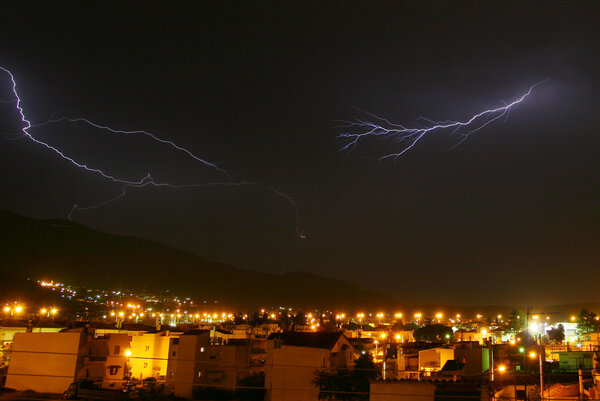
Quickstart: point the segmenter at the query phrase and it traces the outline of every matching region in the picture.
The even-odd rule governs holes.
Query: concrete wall
[[[82,359],[78,356],[81,344],[85,341],[85,334],[80,332],[70,333],[19,333],[15,334],[6,383],[6,387],[18,390],[33,390],[38,392],[61,393],[66,390],[82,366]]]
[[[132,336],[131,347],[132,354],[130,360],[131,369],[133,378],[141,379],[152,377],[163,377],[167,375],[167,370],[169,351],[169,343],[171,338],[177,338],[178,336],[169,335],[164,331],[159,333],[138,333]]]
[[[370,385],[370,401],[434,401],[434,396],[436,389],[436,385],[429,382],[420,382],[416,381],[412,382],[393,382],[373,381]]]
[[[265,378],[266,396],[265,401],[285,401],[289,400],[306,401],[317,401],[319,390],[312,382],[315,378],[315,373],[317,369],[329,368],[329,361],[330,353],[329,349],[314,348],[291,346],[281,346],[281,348],[274,348],[273,341],[268,341],[267,350],[267,361],[265,367]]]
[[[220,388],[228,390],[235,390],[239,380],[249,374],[250,345],[210,345],[210,332],[197,335],[183,335],[178,340],[178,344],[171,343],[167,373],[167,383],[173,386],[176,397],[191,398],[195,388]]]
[[[448,360],[454,359],[454,349],[436,348],[419,351],[419,370],[438,371],[441,369]]]
[[[488,370],[489,370],[489,349],[476,347],[477,348],[457,348],[455,351],[455,359],[460,362],[464,362],[465,364],[464,370],[465,374],[480,374]]]

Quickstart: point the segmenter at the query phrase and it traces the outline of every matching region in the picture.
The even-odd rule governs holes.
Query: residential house
[[[292,332],[285,335],[272,335],[267,342],[267,360],[265,366],[265,375],[266,401],[285,401],[289,400],[302,401],[318,401],[319,388],[314,385],[315,373],[319,370],[351,369],[354,356],[354,349],[348,340],[342,333],[336,332]]]
[[[33,332],[38,333],[55,333],[63,330],[64,326],[47,320],[40,320],[32,322],[22,320],[8,319],[6,320],[0,321],[0,368],[6,367],[9,363],[10,359],[10,353],[12,346],[14,335],[17,333]]]
[[[160,381],[166,380],[170,344],[172,339],[179,338],[181,333],[168,331],[150,332],[138,332],[130,336],[131,340],[131,353],[130,362],[132,377],[138,379],[153,378]]]
[[[240,380],[248,376],[250,369],[250,353],[251,347],[250,340],[230,339],[226,342],[213,343],[210,330],[193,330],[170,340],[169,359],[167,369],[167,382],[173,389],[176,396],[186,398],[192,398],[196,389],[217,388],[234,391],[237,387]]]
[[[418,351],[418,370],[427,374],[440,371],[446,362],[454,359],[454,349],[448,348],[437,347],[424,350]]]
[[[125,334],[106,334],[95,337],[93,328],[81,328],[58,333],[15,333],[12,352],[5,387],[19,390],[33,390],[39,392],[61,393],[66,390],[70,383],[78,379],[87,379],[101,381],[103,386],[112,387],[120,385],[129,373],[126,351],[129,347],[129,337]]]

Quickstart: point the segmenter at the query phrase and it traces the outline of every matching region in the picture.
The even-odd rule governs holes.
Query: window
[[[120,365],[112,365],[108,367],[109,371],[109,374],[114,376],[115,375],[116,375],[121,367]]]
[[[147,368],[148,367],[148,363],[146,362],[144,362],[143,365],[144,368]]]
[[[148,345],[146,346],[145,347],[145,351],[149,351],[150,350],[150,346]]]
[[[117,344],[114,348],[114,354],[117,355],[120,353],[120,346],[118,345]]]
[[[178,345],[179,343],[179,338],[173,338],[171,344],[174,345]]]
[[[172,356],[175,357],[176,355],[176,351],[172,351]]]
[[[204,352],[204,347],[201,347],[200,350],[201,353]]]

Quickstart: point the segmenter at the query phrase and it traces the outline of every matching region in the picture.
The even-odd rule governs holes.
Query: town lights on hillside
[[[403,317],[403,314],[399,312],[400,313],[396,313],[395,316],[395,318],[399,319]]]

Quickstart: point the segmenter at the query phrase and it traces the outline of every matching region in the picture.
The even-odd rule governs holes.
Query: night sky
[[[600,253],[600,45],[599,2],[464,2],[356,3],[344,2],[227,2],[162,3],[155,8],[143,3],[81,3],[75,8],[56,2],[3,5],[0,20],[0,64],[14,73],[27,115],[34,123],[53,117],[83,117],[120,129],[147,129],[228,170],[235,182],[250,181],[270,186],[294,198],[306,239],[297,236],[294,209],[286,199],[260,187],[189,189],[132,189],[126,197],[101,209],[75,212],[72,220],[105,232],[149,238],[193,252],[205,258],[263,272],[307,271],[356,283],[411,303],[510,304],[540,305],[600,300],[598,289]],[[0,142],[0,207],[32,217],[66,218],[73,205],[88,206],[118,195],[122,186],[75,167],[27,139]],[[132,181],[150,173],[157,180],[176,184],[224,182],[227,178],[174,150],[142,136],[120,136],[70,123],[32,129],[29,133],[57,147],[75,159]],[[340,152],[339,121],[360,117],[359,108],[412,127],[420,115],[438,120],[461,119],[519,97],[534,83],[549,78],[504,121],[500,120],[476,133],[458,147],[448,132],[435,132],[397,160],[378,161],[367,156],[397,151],[399,144],[381,139],[350,153]],[[3,140],[17,136],[21,125],[13,104],[0,104],[0,134]],[[0,76],[0,98],[8,101],[12,95],[7,75]]]

